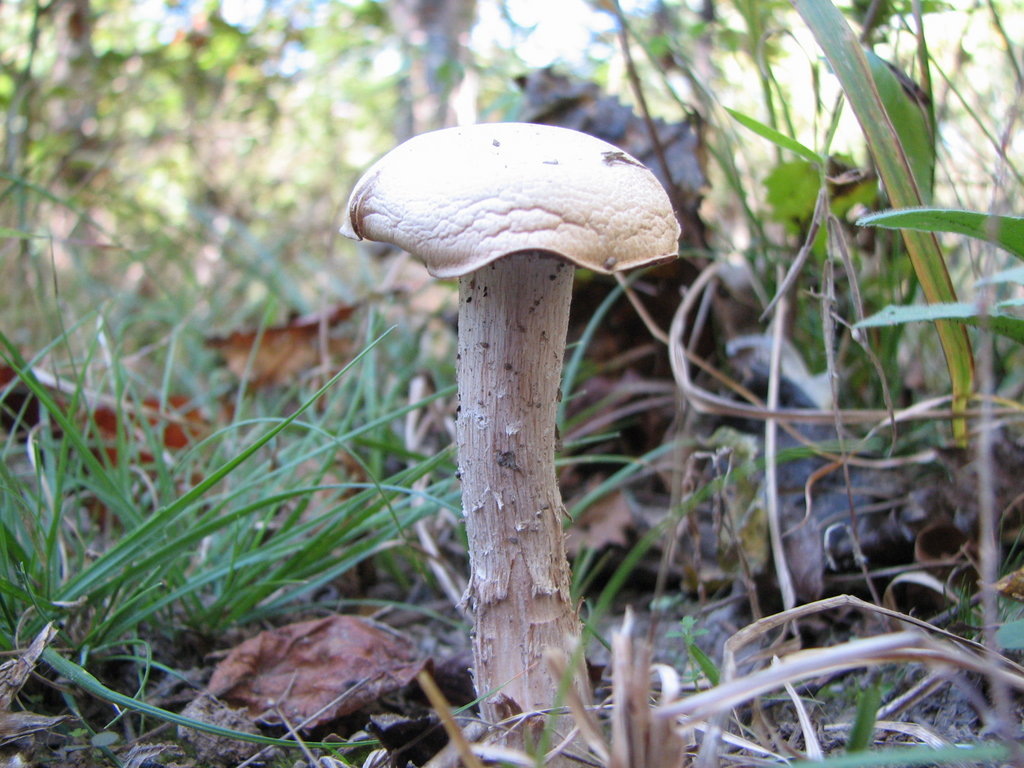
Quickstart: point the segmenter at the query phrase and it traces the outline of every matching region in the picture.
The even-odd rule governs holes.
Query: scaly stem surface
[[[456,421],[463,503],[472,569],[469,597],[475,621],[474,653],[476,689],[481,696],[493,692],[482,704],[484,717],[492,723],[515,714],[554,706],[559,684],[543,655],[548,647],[572,657],[578,649],[582,628],[570,594],[570,571],[565,552],[562,523],[564,510],[555,472],[556,418],[574,267],[542,252],[524,252],[504,258],[460,279],[458,363],[459,412]],[[586,701],[581,661],[577,659],[575,684]],[[508,746],[523,746],[522,734],[510,741]]]

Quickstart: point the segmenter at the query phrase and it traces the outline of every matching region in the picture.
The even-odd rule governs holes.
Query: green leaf
[[[899,208],[922,207],[923,200],[910,160],[881,96],[862,46],[838,9],[829,0],[791,0],[794,6],[812,32],[827,58],[860,125],[879,172],[880,178],[892,204]],[[952,303],[958,300],[935,234],[902,228],[901,233],[917,278],[928,303]],[[974,388],[974,362],[970,341],[963,324],[937,319],[936,327],[945,356],[951,383],[954,410],[963,410]],[[966,421],[956,418],[952,425],[956,440],[963,444],[967,438]]]
[[[1016,619],[1018,620],[1009,621],[1000,626],[995,633],[996,640],[1002,648],[1012,650],[1019,650],[1024,649],[1024,619]]]
[[[974,211],[933,208],[911,208],[907,209],[885,211],[862,217],[857,223],[862,226],[875,226],[893,229],[908,229],[926,232],[942,232],[962,234],[996,244],[1024,260],[1024,217],[998,216]]]
[[[720,674],[718,668],[702,649],[693,641],[687,641],[687,651],[690,657],[699,667],[712,686],[718,685],[720,681]]]
[[[963,302],[927,305],[897,306],[891,305],[857,323],[855,327],[884,327],[913,322],[955,322],[989,330],[999,335],[1010,339],[1020,344],[1024,344],[1024,319],[996,311],[986,315],[981,314],[977,305]]]
[[[757,120],[733,109],[726,108],[727,112],[738,122],[745,127],[783,149],[790,151],[803,158],[810,163],[822,167],[826,164],[823,157],[811,149],[796,140]]]
[[[868,317],[856,324],[857,328],[889,326],[913,322],[932,322],[943,319],[960,320],[977,317],[978,309],[976,305],[964,302],[938,304],[902,306],[889,305],[877,313]]]
[[[968,318],[963,321],[966,325],[987,330],[1020,344],[1024,345],[1024,319],[999,313],[993,313],[986,317],[979,316],[972,318]]]
[[[803,229],[811,218],[816,207],[821,181],[820,171],[811,163],[799,159],[777,164],[763,181],[766,191],[766,201],[771,208],[771,218],[776,221],[782,223],[792,235]]]
[[[977,281],[976,285],[992,285],[1004,283],[1009,283],[1024,284],[1024,267],[1016,267],[1010,269],[999,271],[988,277],[982,278]]]
[[[120,735],[111,731],[102,731],[95,734],[90,738],[90,742],[93,747],[101,748],[106,747],[111,747],[117,744],[120,740]]]
[[[678,629],[668,633],[668,637],[683,639],[689,657],[700,669],[712,686],[718,685],[720,681],[720,673],[717,667],[707,654],[697,645],[696,637],[706,634],[708,630],[696,626],[696,620],[690,615],[680,620]]]
[[[908,77],[871,51],[865,51],[878,93],[884,107],[891,119],[923,199],[927,202],[931,199],[934,175],[935,149],[928,111],[925,100],[927,96]]]

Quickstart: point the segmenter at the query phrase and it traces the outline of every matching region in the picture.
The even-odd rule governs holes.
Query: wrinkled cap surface
[[[608,274],[676,258],[680,229],[665,191],[648,168],[614,146],[589,135],[558,127],[520,123],[496,123],[444,129],[416,136],[387,153],[364,174],[352,192],[341,232],[348,237],[391,243],[421,258],[432,275],[443,278],[462,276],[508,254],[528,250],[547,251],[580,266]]]

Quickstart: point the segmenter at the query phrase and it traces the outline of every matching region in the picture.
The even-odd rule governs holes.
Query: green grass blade
[[[174,712],[160,708],[143,701],[122,694],[107,687],[82,667],[64,658],[52,648],[46,648],[41,655],[43,660],[59,674],[93,696],[138,713],[148,715],[169,723],[190,728],[225,738],[262,744],[295,748],[295,742],[283,739],[231,730],[211,723],[195,720]],[[335,749],[340,745],[336,742],[323,744],[306,742],[307,747]]]
[[[62,460],[66,459],[67,451],[73,448],[87,467],[96,486],[95,490],[116,509],[125,510],[132,507],[131,501],[110,477],[103,464],[86,440],[86,433],[75,421],[79,388],[69,404],[63,404],[34,375],[29,364],[21,355],[17,347],[7,336],[0,332],[0,360],[12,368],[39,403],[40,409],[45,410],[61,430],[66,442],[62,444]]]
[[[294,422],[342,377],[348,373],[384,336],[386,332],[359,353],[288,417],[282,420],[198,483],[169,506],[153,514],[104,553],[103,557],[64,585],[62,599],[72,600],[87,594],[98,586],[110,580],[125,568],[134,560],[147,552],[160,529],[173,524],[179,515],[196,503],[228,475]]]
[[[858,700],[855,717],[847,741],[847,751],[851,753],[862,752],[866,750],[871,746],[875,727],[878,717],[878,711],[881,701],[881,690],[877,683],[861,690]]]
[[[1003,304],[997,304],[987,313],[983,314],[976,304],[964,302],[904,306],[890,305],[856,324],[857,328],[870,327],[882,327],[914,322],[953,322],[985,329],[1024,346],[1024,319],[1000,311]]]
[[[861,226],[874,226],[892,229],[911,229],[926,232],[940,232],[962,234],[998,245],[1017,257],[1024,260],[1024,217],[991,215],[975,211],[933,208],[914,208],[910,209],[884,211],[864,216],[856,222]]]
[[[840,12],[833,3],[822,0],[791,0],[794,6],[814,35],[830,64],[862,129],[890,201],[897,208],[921,207],[924,201],[898,132],[885,108],[863,48]],[[901,230],[914,270],[928,303],[957,302],[956,293],[934,233]],[[937,321],[936,326],[946,359],[952,389],[954,410],[963,410],[974,387],[974,365],[971,345],[964,326],[946,321]],[[954,436],[961,442],[966,438],[966,424],[961,418],[953,422]]]
[[[790,763],[790,768],[874,768],[885,768],[897,766],[924,766],[949,765],[961,766],[982,763],[989,764],[1007,759],[1012,753],[1010,747],[1004,744],[987,742],[988,743],[957,745],[939,748],[927,746],[909,746],[878,751],[862,751],[824,759],[819,761],[803,761]]]
[[[45,235],[4,227],[0,227],[0,238],[23,239],[29,239],[41,237],[45,237]]]
[[[821,168],[825,167],[826,159],[813,150],[791,137],[749,116],[730,108],[724,108],[732,118],[745,127],[779,147],[789,151]]]

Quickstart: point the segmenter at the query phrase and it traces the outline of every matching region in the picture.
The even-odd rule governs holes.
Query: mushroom
[[[341,233],[349,237],[391,243],[421,258],[432,277],[459,279],[456,438],[471,569],[467,598],[474,617],[474,674],[484,717],[491,722],[554,705],[561,682],[543,655],[550,648],[572,659],[572,683],[585,701],[589,698],[580,650],[581,622],[570,592],[570,571],[563,539],[564,510],[555,471],[556,421],[574,267],[607,274],[676,258],[680,229],[664,189],[645,166],[613,145],[570,129],[522,123],[497,123],[445,129],[416,136],[386,154],[364,174],[352,191]],[[517,746],[523,743],[521,735],[505,742]]]

